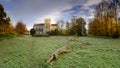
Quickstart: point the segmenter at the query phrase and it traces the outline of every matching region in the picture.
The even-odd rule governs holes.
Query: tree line
[[[27,31],[26,27],[22,21],[19,21],[16,25],[14,28],[13,25],[11,22],[10,16],[9,18],[4,10],[4,6],[3,8],[2,4],[0,4],[0,37],[13,36],[19,34],[26,34],[27,32]]]
[[[86,35],[86,30],[85,26],[86,24],[85,20],[81,17],[77,18],[75,16],[70,20],[72,21],[67,22],[69,21],[65,22],[62,20],[57,21],[57,26],[58,28],[48,33],[51,35],[62,35],[67,36],[72,35],[81,36]]]
[[[88,31],[89,35],[98,36],[106,36],[118,38],[120,35],[120,18],[118,18],[118,13],[119,13],[118,9],[120,9],[120,0],[110,0],[106,1],[104,0],[96,6],[94,16],[95,17],[89,24],[89,30]]]

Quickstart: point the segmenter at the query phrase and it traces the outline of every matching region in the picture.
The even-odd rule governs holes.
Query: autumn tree
[[[118,18],[118,25],[119,37],[120,35],[120,18]]]
[[[19,34],[22,34],[23,35],[27,33],[26,25],[21,21],[18,21],[15,27],[15,31]]]
[[[59,29],[59,31],[63,29],[64,25],[64,21],[62,20],[61,20],[57,21],[58,31]]]
[[[64,29],[65,24],[63,20],[61,20],[57,21],[58,30],[57,28],[54,32],[55,33],[58,35],[64,35],[63,31]]]
[[[86,35],[86,30],[85,26],[86,24],[85,20],[81,17],[77,19],[76,20],[76,29],[78,33],[78,35]]]
[[[79,18],[73,17],[71,21],[72,22],[67,22],[66,25],[66,29],[70,36],[71,35],[80,35],[78,36],[86,35],[86,30],[85,26],[86,24],[85,20],[81,17]]]
[[[120,5],[118,3],[120,2],[118,0],[114,0],[113,2],[113,0],[109,0],[107,1],[103,0],[100,4],[97,5],[95,11],[96,9],[96,13],[93,15],[95,15],[95,19],[89,23],[89,34],[93,35],[104,36],[118,37],[118,30],[117,17],[116,17],[118,13],[116,13],[116,12],[118,8],[116,6]]]
[[[69,31],[70,35],[76,35],[74,34],[78,35],[76,25],[76,19],[78,19],[74,16],[73,16],[70,23],[69,22],[70,30]]]
[[[81,35],[79,36],[83,35],[86,35],[86,30],[85,26],[86,24],[85,20],[81,17],[80,18],[74,19],[72,19],[71,27],[70,31],[72,31],[69,33],[76,35]]]
[[[13,36],[15,33],[14,29],[11,22],[10,24],[11,21],[9,16],[8,18],[7,15],[5,11],[4,10],[3,6],[0,4],[0,36],[7,36],[12,34]]]
[[[104,34],[101,35],[107,35],[108,34],[107,30],[108,26],[107,28],[108,22],[107,21],[107,17],[109,14],[109,9],[108,11],[109,7],[109,3],[107,1],[103,0],[102,1],[102,2],[97,5],[95,9],[95,15],[94,13],[95,19],[98,19],[99,20],[99,24],[98,22],[99,26],[101,22],[102,23],[104,24],[101,24],[101,26],[105,26],[100,28],[104,29],[103,30]]]
[[[67,21],[66,24],[66,29],[65,27],[66,31],[66,35],[70,35],[71,23]]]
[[[118,13],[119,13],[118,9],[120,9],[120,0],[108,0],[110,3],[110,9],[112,9],[113,14],[112,15],[114,16],[116,24],[116,31],[114,35],[117,39],[119,36],[119,30],[118,26],[119,28],[118,24],[119,26],[118,21]]]
[[[88,27],[89,29],[88,33],[91,35],[98,36],[112,36],[115,32],[116,30],[114,18],[109,19],[111,18],[107,18],[107,21],[106,19],[105,21],[106,18],[102,19],[104,18],[100,19],[92,19],[94,20],[90,22],[88,26],[90,27]],[[107,24],[106,26],[106,22],[108,22]],[[111,19],[112,19],[112,20],[111,21]],[[112,23],[109,23],[110,22]]]

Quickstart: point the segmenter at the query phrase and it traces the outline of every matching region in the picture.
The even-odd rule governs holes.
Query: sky
[[[44,23],[44,19],[46,18],[50,18],[51,19],[51,23],[56,23],[56,21],[60,20],[64,20],[64,22],[69,21],[71,20],[72,16],[81,17],[83,17],[84,18],[86,22],[88,22],[92,19],[94,18],[94,13],[95,9],[94,11],[95,6],[101,2],[101,0],[0,0],[0,5],[1,3],[4,7],[5,11],[7,14],[11,19],[12,24],[15,26],[18,21],[23,21],[26,25],[27,29],[30,30],[33,26],[34,24],[39,23]]]

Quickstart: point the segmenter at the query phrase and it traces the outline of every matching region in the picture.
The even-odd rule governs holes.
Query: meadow
[[[57,49],[63,46],[64,46],[65,42],[69,39],[75,38],[71,36],[60,36],[42,37],[38,37],[24,36],[22,37],[18,37],[6,39],[0,39],[0,68],[119,68],[120,66],[120,39],[112,39],[104,38],[88,37],[86,36],[82,37],[78,37],[78,40],[89,43],[89,45],[81,43],[82,42],[70,42],[69,44],[69,48],[71,51],[72,52],[62,54],[55,60],[49,63],[46,63],[46,59]]]

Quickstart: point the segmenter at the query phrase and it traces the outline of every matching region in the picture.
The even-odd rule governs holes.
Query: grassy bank
[[[61,47],[62,47],[67,39],[73,38],[72,36],[68,37],[61,36],[45,37],[37,37],[23,36],[25,37],[20,37],[12,38],[8,39],[0,40],[0,68],[119,68],[120,66],[120,39],[108,39],[88,37],[79,37],[78,40],[82,40],[82,41],[90,43],[90,45],[81,44],[80,42],[70,42],[69,48],[71,51],[72,52],[60,55],[58,59],[50,63],[46,63],[45,60],[50,56],[52,52]]]

